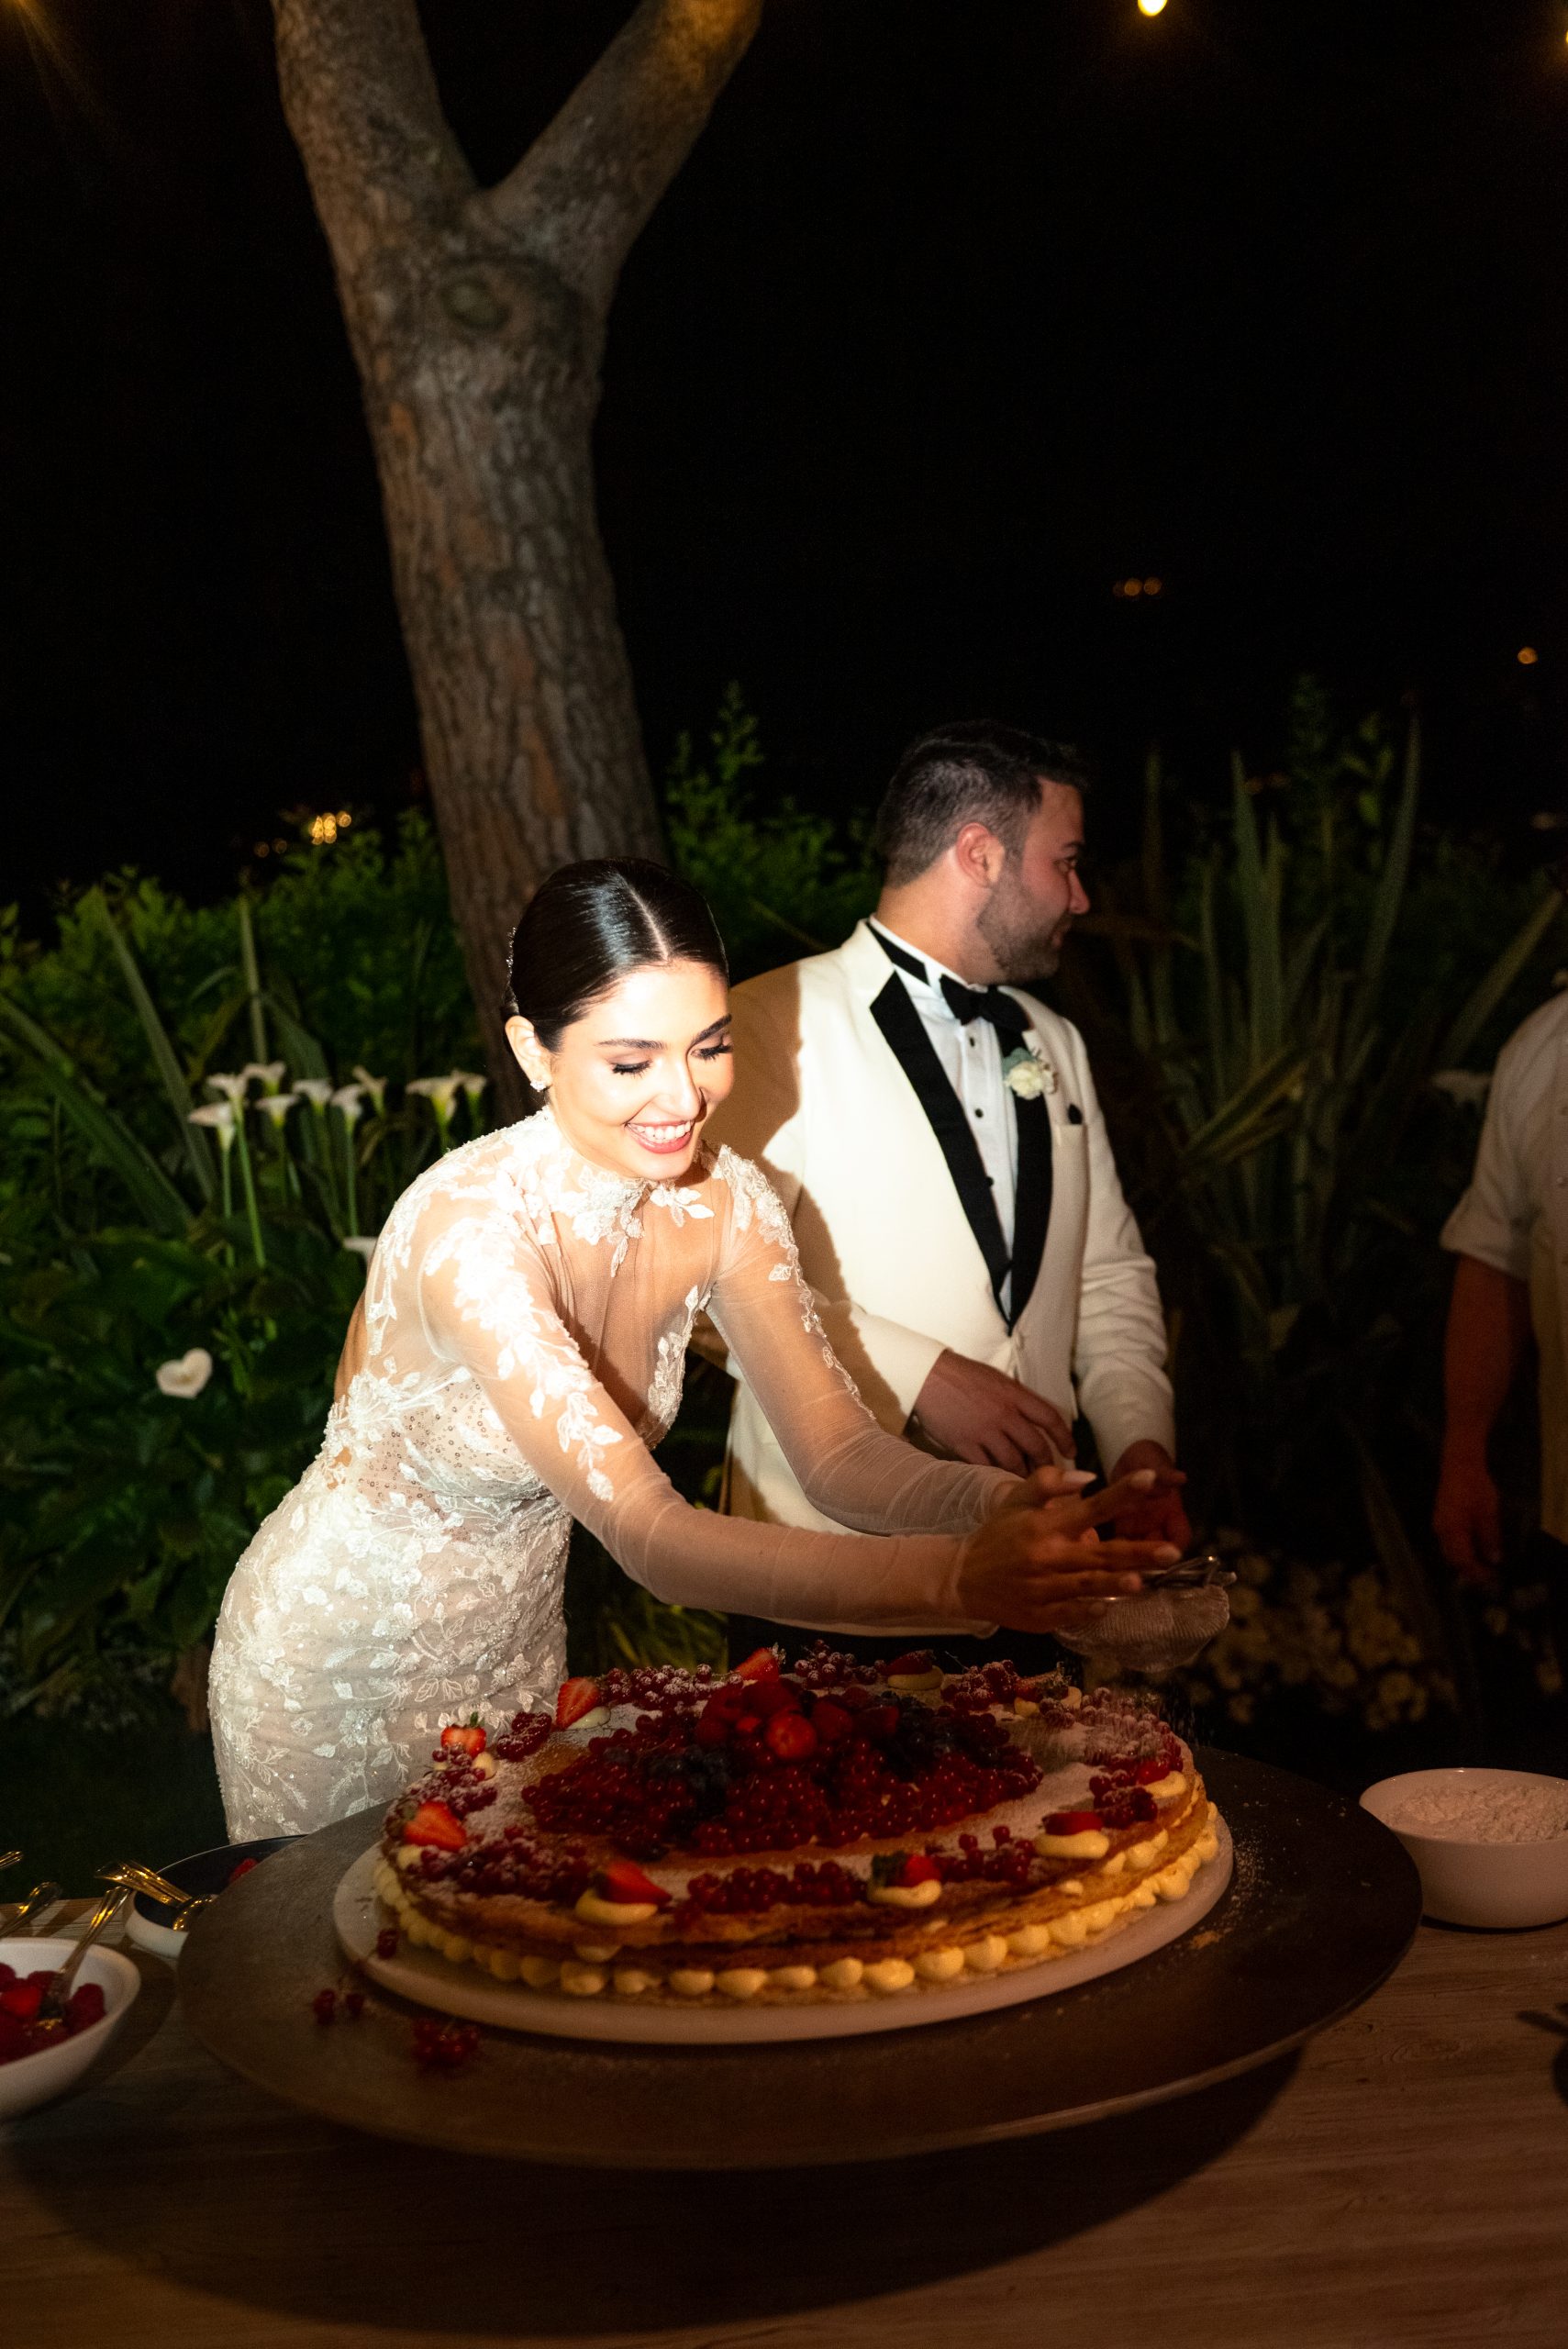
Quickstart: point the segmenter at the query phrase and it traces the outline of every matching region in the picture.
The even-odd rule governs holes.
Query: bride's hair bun
[[[663,866],[639,859],[593,859],[564,865],[550,875],[536,893],[512,934],[504,1014],[527,1018],[547,1051],[557,1050],[562,1031],[628,973],[649,964],[689,960],[728,975],[728,959],[710,909],[698,890]]]

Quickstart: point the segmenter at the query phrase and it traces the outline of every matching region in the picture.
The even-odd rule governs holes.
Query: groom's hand
[[[989,1464],[1024,1475],[1058,1457],[1072,1459],[1076,1449],[1071,1427],[1056,1408],[1005,1373],[945,1349],[931,1369],[918,1395],[912,1416],[927,1437],[944,1453],[973,1464]]]
[[[1152,1480],[1143,1498],[1135,1497],[1115,1513],[1117,1533],[1126,1539],[1140,1540],[1158,1539],[1173,1542],[1184,1553],[1192,1545],[1192,1529],[1180,1495],[1185,1475],[1175,1468],[1169,1453],[1154,1440],[1141,1440],[1129,1445],[1113,1468],[1111,1481],[1125,1479],[1138,1472],[1152,1472]]]

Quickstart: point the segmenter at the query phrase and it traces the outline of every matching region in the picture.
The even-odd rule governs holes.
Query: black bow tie
[[[1004,1038],[1022,1039],[1029,1025],[1028,1017],[1016,1000],[997,987],[972,989],[945,975],[940,980],[940,991],[958,1021],[966,1026],[977,1020],[989,1021]]]

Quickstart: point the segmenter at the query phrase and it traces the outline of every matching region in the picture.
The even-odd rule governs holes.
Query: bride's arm
[[[844,1526],[873,1532],[967,1531],[990,1517],[1019,1490],[1020,1480],[1007,1471],[933,1458],[882,1427],[862,1403],[818,1319],[817,1300],[801,1275],[794,1238],[783,1204],[761,1169],[728,1152],[719,1164],[733,1201],[710,1313],[751,1387],[795,1475],[813,1506]]]
[[[1004,1510],[976,1534],[836,1535],[736,1520],[690,1507],[678,1495],[586,1363],[557,1310],[548,1268],[537,1247],[505,1219],[484,1212],[460,1215],[423,1239],[417,1253],[418,1298],[425,1333],[438,1358],[465,1366],[480,1384],[528,1465],[568,1511],[592,1531],[628,1572],[666,1603],[748,1611],[829,1629],[884,1624],[910,1630],[988,1631],[999,1618],[1019,1629],[1049,1631],[1083,1619],[1084,1604],[1119,1587],[1113,1572],[1083,1570],[1083,1549],[1046,1524],[1043,1509]],[[997,1472],[956,1472],[1019,1489]],[[834,1369],[838,1394],[859,1414]]]

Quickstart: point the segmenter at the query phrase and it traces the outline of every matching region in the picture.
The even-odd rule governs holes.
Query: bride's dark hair
[[[592,859],[560,867],[538,889],[512,934],[504,1014],[527,1018],[547,1052],[555,1052],[565,1029],[630,971],[649,964],[689,961],[713,968],[728,979],[728,958],[711,912],[698,890],[662,866],[640,859]]]

